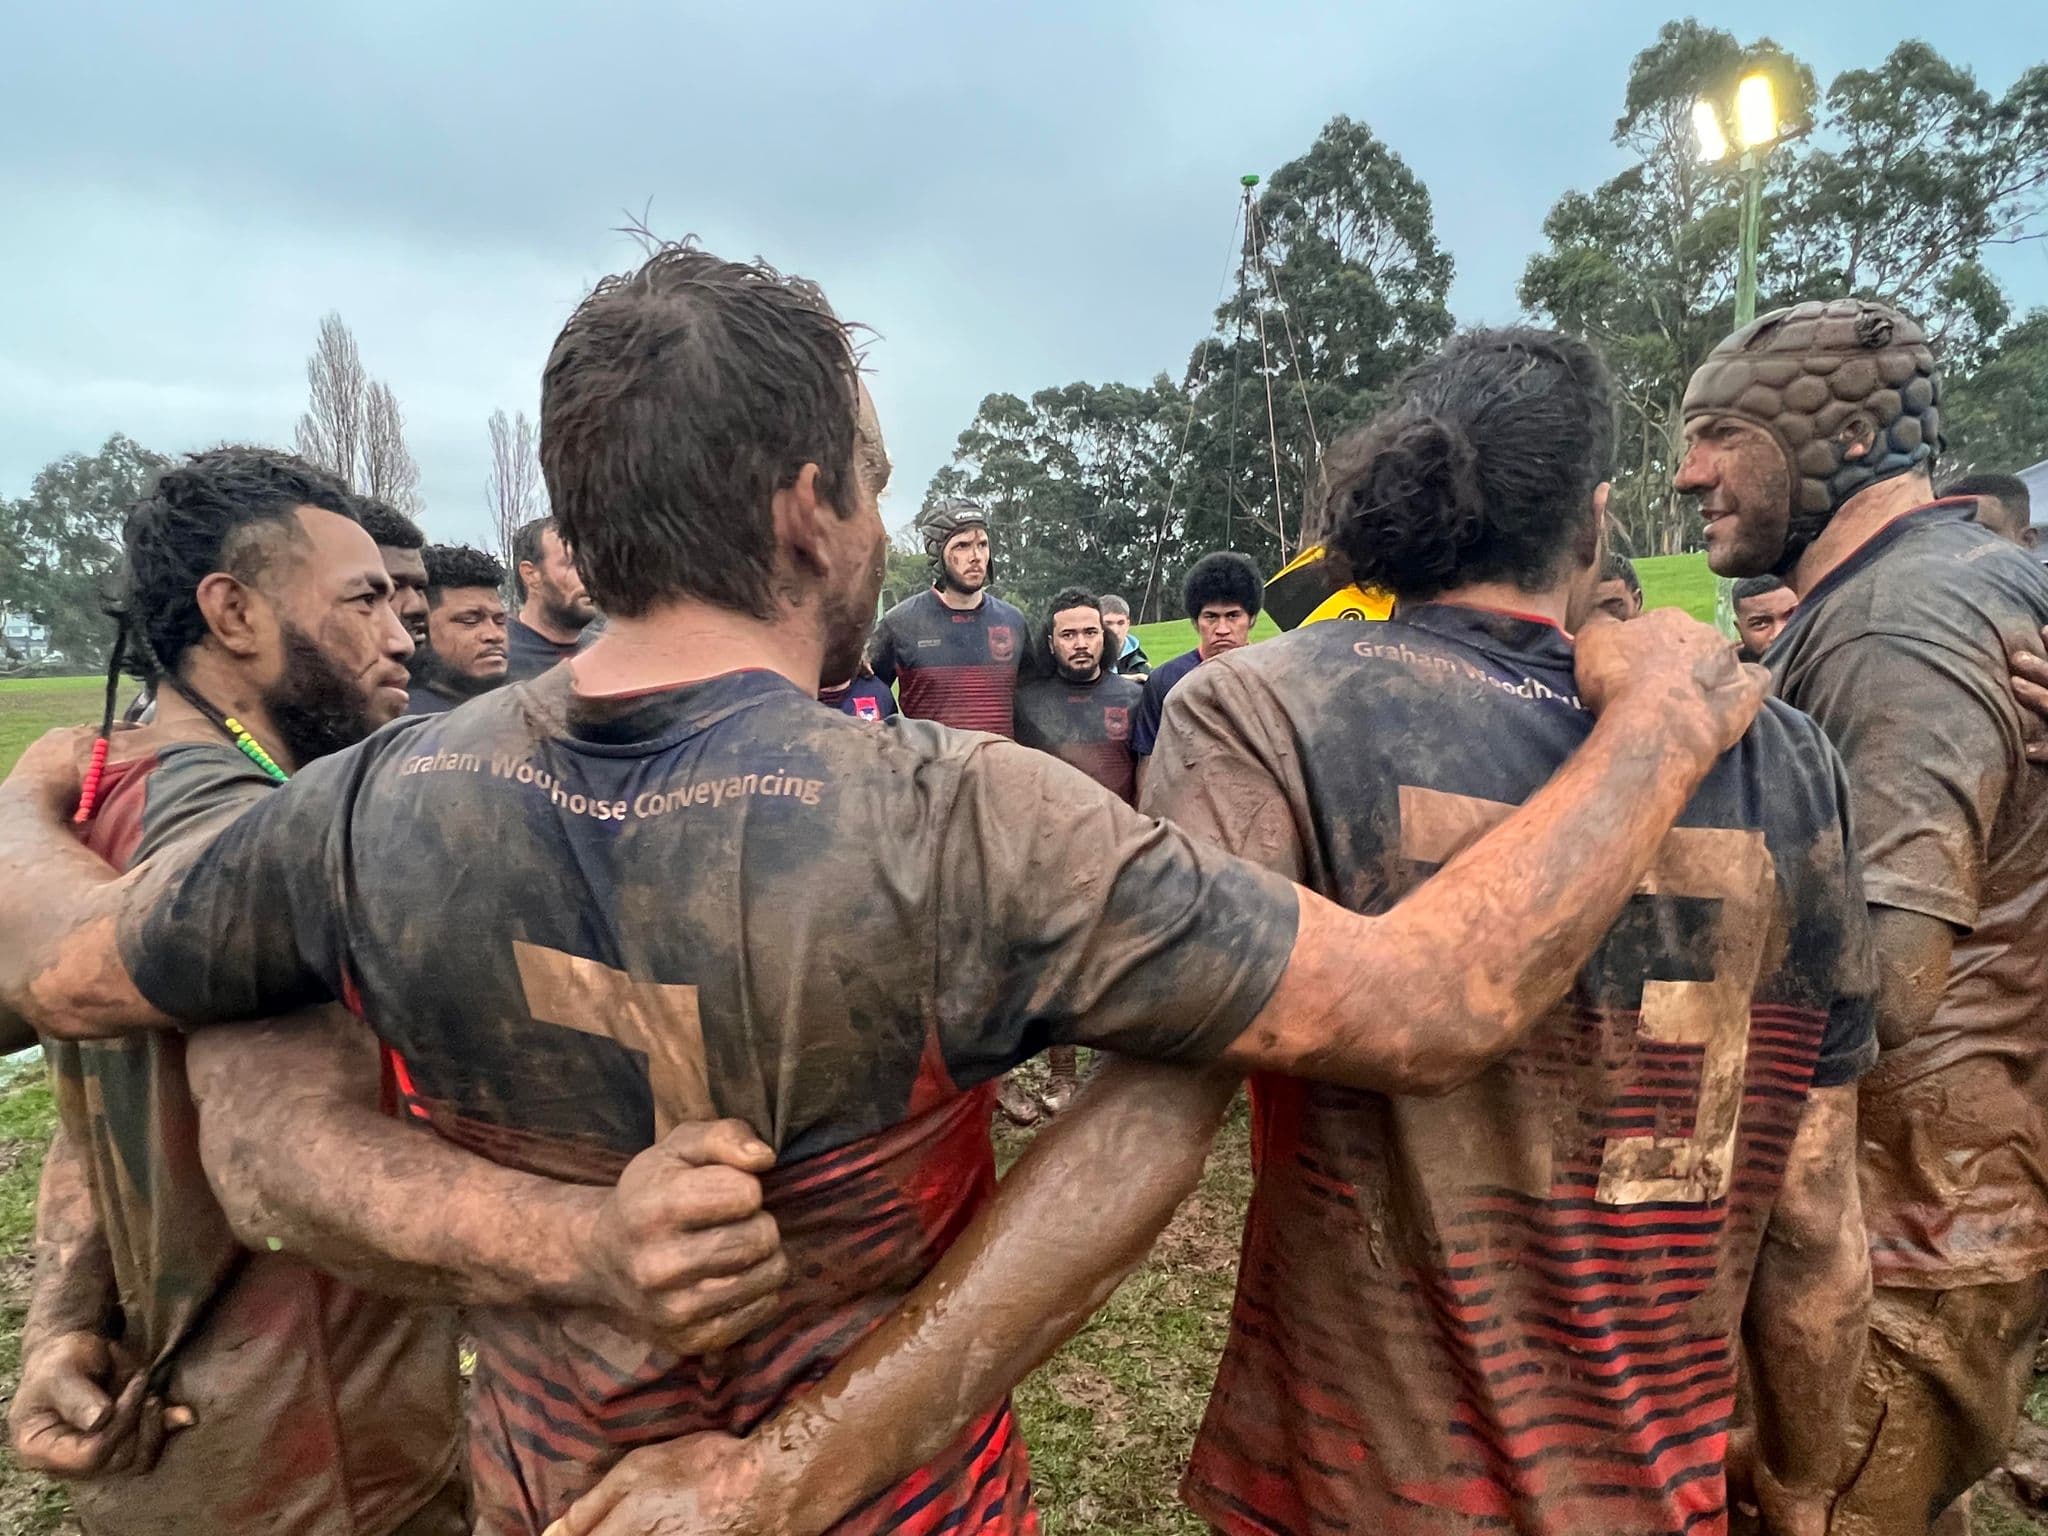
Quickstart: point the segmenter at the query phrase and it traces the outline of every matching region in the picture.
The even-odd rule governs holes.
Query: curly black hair
[[[1237,603],[1254,619],[1261,612],[1263,598],[1263,577],[1257,564],[1247,556],[1233,551],[1214,551],[1202,556],[1187,573],[1183,586],[1184,610],[1191,621],[1197,618],[1203,607],[1216,603]]]
[[[427,598],[430,606],[438,607],[444,592],[451,589],[470,588],[503,589],[506,573],[501,561],[484,551],[464,545],[429,545],[422,551],[427,573]]]
[[[426,542],[425,535],[415,522],[387,502],[371,497],[358,497],[359,521],[378,546],[410,551],[422,549]]]
[[[140,635],[155,668],[176,673],[186,652],[204,638],[209,628],[197,602],[197,588],[212,573],[224,571],[246,582],[256,582],[281,551],[304,540],[293,513],[310,505],[359,522],[359,503],[339,478],[296,455],[250,446],[224,446],[191,455],[183,464],[166,469],[127,515],[124,527],[126,574],[120,605],[127,627]]]
[[[1325,471],[1328,492],[1323,519],[1326,541],[1358,580],[1411,600],[1425,600],[1455,586],[1502,580],[1532,592],[1553,582],[1576,547],[1592,558],[1592,492],[1610,471],[1615,434],[1609,375],[1597,354],[1581,339],[1532,327],[1465,332],[1402,379],[1400,403],[1332,446]]]

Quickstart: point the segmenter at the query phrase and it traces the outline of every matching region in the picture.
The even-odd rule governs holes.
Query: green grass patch
[[[1674,556],[1641,558],[1633,562],[1643,584],[1646,608],[1679,607],[1705,622],[1713,622],[1717,598],[1717,580],[1707,566],[1704,552]]]
[[[4,774],[28,745],[45,732],[55,727],[97,722],[103,704],[103,679],[81,677],[0,680],[0,774]]]

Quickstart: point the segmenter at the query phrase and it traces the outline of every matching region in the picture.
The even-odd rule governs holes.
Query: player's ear
[[[273,622],[266,600],[252,588],[228,573],[216,571],[208,575],[196,590],[197,604],[213,639],[233,656],[246,659],[258,653]]]
[[[806,462],[788,485],[775,491],[771,500],[772,523],[780,557],[785,558],[799,569],[815,577],[829,574],[833,565],[829,522],[838,522],[838,512],[819,496],[819,465]]]

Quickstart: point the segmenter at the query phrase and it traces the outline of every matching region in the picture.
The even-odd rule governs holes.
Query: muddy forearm
[[[934,1456],[1081,1327],[1143,1256],[1199,1179],[1215,1130],[1236,1088],[1235,1074],[1108,1062],[1074,1104],[1048,1127],[1001,1183],[997,1196],[894,1314],[850,1352],[827,1379],[757,1431],[755,1442],[771,1477],[794,1490],[786,1536],[812,1536]]]
[[[1258,1020],[1226,1058],[1237,1063],[1393,1092],[1445,1092],[1468,1079],[1560,999],[1649,869],[1667,832],[1713,761],[1641,709],[1617,707],[1601,718],[1589,739],[1540,792],[1517,810],[1444,796],[1402,807],[1412,857],[1434,862],[1476,831],[1491,827],[1385,916],[1363,919],[1304,891],[1300,932],[1288,970]]]
[[[1831,1491],[1838,1475],[1849,1405],[1865,1342],[1871,1279],[1855,1164],[1854,1085],[1815,1093],[1789,1160],[1786,1186],[1760,1252],[1745,1313],[1757,1423],[1757,1471],[1788,1491]]]
[[[243,1243],[260,1250],[274,1245],[365,1290],[422,1300],[470,1305],[599,1305],[604,1299],[584,1260],[606,1189],[559,1183],[489,1163],[377,1108],[375,1056],[360,1025],[314,1022],[318,1016],[205,1030],[192,1036],[188,1066],[201,1118],[201,1151],[209,1182]]]
[[[171,1023],[140,996],[121,961],[116,935],[118,917],[130,887],[161,880],[161,874],[118,878],[108,865],[75,839],[39,795],[0,782],[0,1012],[54,1038],[90,1038]]]
[[[91,1194],[83,1161],[75,1144],[60,1124],[48,1150],[41,1178],[36,1217],[34,1278],[20,1345],[25,1358],[51,1338],[69,1332],[104,1333],[117,1298],[111,1255]]]

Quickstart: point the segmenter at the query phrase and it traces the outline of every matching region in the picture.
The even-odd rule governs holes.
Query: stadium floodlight
[[[1693,109],[1693,121],[1701,159],[1709,163],[1717,163],[1727,158],[1730,146],[1721,125],[1719,110],[1711,101],[1703,97],[1695,101]]]
[[[1755,150],[1773,142],[1779,136],[1774,89],[1768,76],[1758,73],[1743,78],[1738,85],[1734,102],[1736,138],[1744,150]]]

